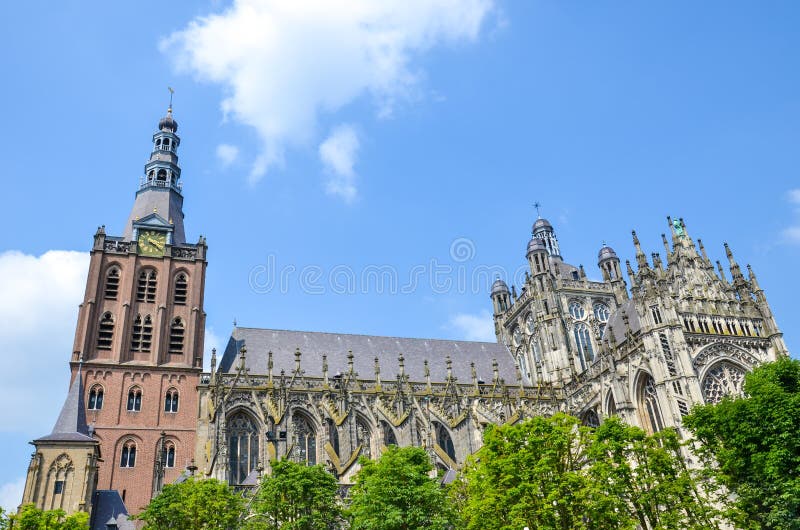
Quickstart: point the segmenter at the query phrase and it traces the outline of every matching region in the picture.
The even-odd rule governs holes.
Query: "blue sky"
[[[800,159],[800,6],[795,2],[564,2],[483,0],[365,3],[353,0],[329,9],[324,2],[298,2],[267,12],[250,2],[179,3],[175,2],[17,2],[5,6],[0,28],[4,128],[0,145],[3,187],[0,202],[1,339],[8,369],[2,380],[0,505],[14,505],[31,450],[26,441],[49,431],[65,394],[76,309],[82,297],[86,257],[96,227],[104,223],[111,234],[121,234],[150,147],[150,137],[168,102],[167,86],[174,86],[188,239],[206,235],[209,247],[206,305],[210,344],[223,342],[235,318],[241,325],[420,337],[471,338],[490,336],[487,285],[471,285],[477,271],[492,265],[511,273],[521,267],[537,200],[557,231],[564,257],[597,278],[596,251],[604,240],[625,259],[633,259],[630,231],[635,228],[647,252],[660,250],[667,215],[684,218],[691,236],[702,238],[712,259],[724,259],[723,241],[728,241],[741,265],[752,263],[793,352],[800,346],[794,327],[800,315],[796,271],[800,249]],[[286,285],[268,286],[264,270],[283,271]],[[355,288],[346,289],[329,279],[355,278]],[[367,270],[385,275],[381,290]]]

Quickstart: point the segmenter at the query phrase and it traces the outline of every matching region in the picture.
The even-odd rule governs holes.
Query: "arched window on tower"
[[[140,272],[137,285],[137,301],[151,303],[155,301],[157,282],[157,276],[156,271],[148,269]]]
[[[148,315],[143,318],[141,315],[137,315],[132,326],[131,341],[131,351],[136,352],[149,352],[151,347],[152,339],[152,318]]]
[[[188,285],[187,276],[183,273],[179,273],[176,277],[175,281],[174,296],[174,303],[178,305],[185,305],[187,300]]]
[[[589,329],[585,323],[579,321],[574,328],[574,335],[582,369],[586,369],[589,363],[594,360],[594,356]]]
[[[451,437],[448,431],[444,425],[437,421],[432,422],[434,429],[435,437],[437,445],[454,461],[456,460],[455,448]]]
[[[175,465],[175,453],[176,451],[174,443],[171,441],[166,441],[164,449],[165,463],[165,468],[173,468]]]
[[[124,443],[122,447],[120,462],[120,467],[127,468],[131,468],[135,466],[136,454],[136,445],[134,441],[130,440]]]
[[[157,178],[156,176],[157,181],[162,182],[166,182],[167,178],[167,173],[165,169],[159,169],[157,173]]]
[[[114,330],[114,322],[112,314],[106,311],[103,315],[99,323],[97,342],[97,348],[103,350],[110,350],[112,346]]]
[[[120,276],[119,269],[116,267],[112,267],[107,271],[104,293],[104,299],[116,300],[118,295]]]
[[[137,412],[141,410],[142,398],[142,390],[138,387],[132,387],[128,393],[128,397],[127,401],[126,410],[132,412]]]
[[[166,392],[165,399],[164,412],[177,413],[178,411],[179,395],[177,390],[171,388]]]
[[[258,430],[254,421],[245,412],[239,412],[228,418],[227,427],[229,447],[230,484],[242,484],[250,473],[255,469],[258,463],[259,445]]]
[[[656,387],[653,377],[646,373],[642,373],[638,386],[638,401],[639,415],[642,426],[648,433],[652,434],[661,431],[664,427],[663,421],[659,406]]]
[[[91,389],[89,393],[88,406],[88,410],[101,410],[103,405],[104,392],[103,387],[99,385],[94,385]]]
[[[180,317],[176,317],[173,321],[170,330],[169,353],[182,353],[184,346],[184,337],[185,331],[183,323]]]
[[[309,465],[315,465],[317,460],[316,435],[315,431],[310,421],[301,413],[295,412],[293,416],[294,441],[295,447],[292,456],[295,461]]]

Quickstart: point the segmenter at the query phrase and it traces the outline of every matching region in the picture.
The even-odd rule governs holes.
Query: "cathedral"
[[[184,197],[177,152],[181,141],[171,105],[152,137],[153,147],[122,234],[110,236],[101,225],[94,235],[84,299],[80,306],[70,365],[73,380],[53,432],[35,440],[22,501],[46,509],[90,512],[92,528],[126,528],[128,513],[138,513],[164,485],[192,477],[215,477],[241,489],[253,488],[275,459],[287,458],[312,465],[321,463],[346,488],[359,468],[358,457],[378,458],[388,445],[424,447],[441,472],[457,471],[481,445],[484,427],[565,411],[593,427],[615,414],[651,433],[671,426],[683,434],[681,420],[695,403],[712,403],[742,390],[743,376],[757,365],[788,355],[782,335],[751,267],[743,271],[725,244],[729,272],[709,260],[701,240],[693,241],[683,220],[667,218],[668,235],[662,235],[664,253],[645,254],[634,231],[635,266],[626,260],[624,276],[618,253],[606,245],[599,250],[597,264],[603,281],[590,281],[583,267],[565,262],[554,227],[543,217],[535,220],[527,247],[519,246],[529,269],[519,290],[497,278],[486,298],[493,308],[496,342],[475,342],[235,327],[223,352],[212,351],[209,372],[203,372],[205,310],[203,301],[208,247],[202,235],[193,243],[187,241],[182,208]]]

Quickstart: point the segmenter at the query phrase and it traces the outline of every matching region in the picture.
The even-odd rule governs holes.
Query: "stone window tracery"
[[[715,404],[722,400],[723,397],[730,395],[741,395],[745,372],[744,368],[727,361],[722,361],[709,369],[704,378],[703,377],[702,388],[703,396],[706,403]]]
[[[389,424],[389,423],[381,419],[380,423],[383,433],[383,442],[385,446],[395,445],[396,447],[398,444],[397,439],[393,428]]]
[[[448,431],[444,425],[437,421],[432,422],[434,429],[435,437],[437,445],[454,461],[456,460],[455,449],[452,439]]]
[[[294,442],[295,446],[293,453],[294,459],[297,462],[309,465],[315,465],[317,461],[316,442],[316,434],[315,430],[308,419],[302,414],[296,412],[293,417]]]
[[[243,483],[251,471],[257,466],[259,454],[259,446],[258,429],[254,421],[245,412],[239,412],[228,418],[227,425],[230,480],[230,484],[239,484]]]
[[[643,374],[639,383],[638,399],[640,419],[645,430],[651,434],[658,432],[664,428],[662,417],[658,401],[657,393],[654,380],[652,376],[648,374]]]
[[[606,323],[610,316],[610,310],[606,303],[598,302],[593,305],[593,310],[594,316],[597,321],[602,323]]]
[[[582,303],[576,300],[570,301],[568,308],[570,315],[577,320],[583,320],[586,316],[586,312],[584,307]]]
[[[582,369],[586,369],[588,363],[594,360],[594,356],[589,329],[585,323],[579,321],[574,328],[574,334]]]

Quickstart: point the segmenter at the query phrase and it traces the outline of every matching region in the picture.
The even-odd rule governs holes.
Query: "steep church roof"
[[[79,366],[59,416],[52,430],[51,434],[37,439],[36,442],[44,441],[55,442],[66,441],[85,442],[95,442],[86,423],[81,367]]]
[[[499,377],[510,383],[516,382],[515,361],[506,347],[499,343],[410,338],[249,328],[236,327],[233,331],[219,366],[221,372],[233,372],[237,371],[239,353],[242,347],[246,348],[245,365],[252,375],[268,374],[268,352],[273,352],[273,375],[277,376],[283,369],[288,376],[295,371],[295,352],[299,348],[301,354],[301,368],[307,376],[322,377],[322,355],[326,354],[330,377],[338,372],[345,373],[348,369],[348,351],[353,351],[354,370],[364,379],[374,379],[376,356],[379,360],[382,380],[394,379],[399,370],[399,355],[404,355],[404,371],[412,381],[425,381],[424,363],[427,359],[431,381],[444,381],[447,375],[446,358],[449,354],[452,364],[452,374],[461,384],[473,381],[470,363],[474,362],[478,379],[488,382],[493,380],[493,360],[497,360]]]

